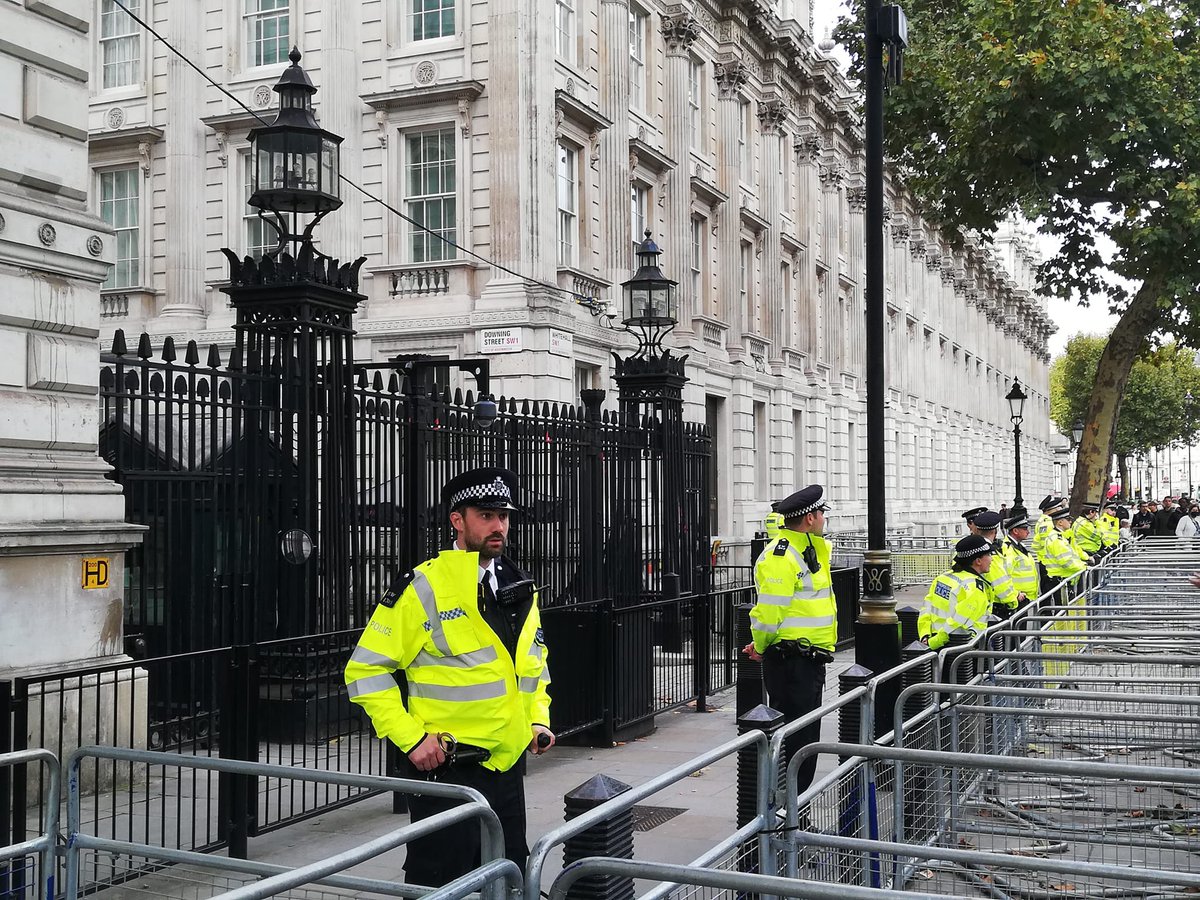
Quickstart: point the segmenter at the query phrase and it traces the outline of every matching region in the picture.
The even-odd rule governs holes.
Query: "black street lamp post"
[[[1015,486],[1014,507],[1023,506],[1022,487],[1021,478],[1020,427],[1023,421],[1023,408],[1027,396],[1022,389],[1018,380],[1014,379],[1013,384],[1005,398],[1010,406],[1010,416],[1013,423],[1014,439],[1015,471]]]
[[[855,632],[855,663],[878,674],[900,664],[899,624],[892,587],[891,560],[886,538],[886,465],[885,379],[884,236],[884,94],[885,76],[899,82],[901,53],[907,44],[907,27],[903,11],[896,5],[884,5],[878,0],[866,0],[865,15],[865,270],[868,541],[862,567],[862,594]],[[876,721],[877,733],[891,729],[891,699],[880,696]],[[886,71],[884,63],[885,44],[889,51]]]

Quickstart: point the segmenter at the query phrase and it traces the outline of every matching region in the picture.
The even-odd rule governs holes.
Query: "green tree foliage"
[[[986,236],[1007,216],[1017,211],[1059,240],[1061,249],[1043,264],[1038,278],[1045,293],[1107,303],[1120,319],[1102,353],[1083,420],[1087,424],[1079,461],[1075,493],[1091,493],[1105,476],[1126,378],[1150,335],[1161,328],[1193,344],[1200,335],[1200,127],[1200,0],[906,0],[903,5],[910,21],[904,83],[889,89],[886,101],[886,146],[898,172],[922,202],[922,210],[953,232],[975,229]],[[839,26],[839,35],[861,74],[862,0],[852,0],[854,17]]]
[[[1156,448],[1195,441],[1198,434],[1197,412],[1200,407],[1200,373],[1194,352],[1175,343],[1169,343],[1138,358],[1131,369],[1118,421],[1113,453],[1119,458],[1123,476],[1127,470],[1128,460]],[[1059,432],[1069,434],[1074,423],[1086,417],[1097,369],[1107,342],[1107,337],[1081,334],[1070,339],[1063,355],[1055,359],[1050,370],[1051,418]]]

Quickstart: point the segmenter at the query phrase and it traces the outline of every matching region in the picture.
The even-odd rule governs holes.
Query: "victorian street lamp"
[[[339,184],[340,174],[339,147],[342,137],[320,128],[313,114],[312,99],[317,90],[299,63],[301,55],[297,47],[289,55],[292,64],[286,69],[273,89],[279,96],[279,111],[273,123],[250,131],[252,171],[251,194],[247,202],[260,211],[259,216],[278,234],[278,246],[264,255],[275,257],[290,240],[302,245],[310,243],[313,229],[324,216],[340,207]],[[302,233],[296,234],[298,216],[304,214],[314,215]]]
[[[1015,464],[1015,488],[1014,507],[1019,507],[1023,505],[1021,478],[1020,427],[1023,421],[1023,409],[1027,396],[1023,391],[1018,380],[1014,379],[1012,386],[1005,398],[1008,402],[1010,407],[1010,417],[1013,423]]]
[[[639,345],[635,358],[659,357],[662,352],[662,339],[676,326],[678,319],[678,303],[677,282],[665,277],[657,264],[661,251],[651,237],[651,232],[648,228],[636,252],[638,267],[632,278],[622,284],[623,294],[623,322],[629,330],[637,330]]]
[[[1072,446],[1077,448],[1080,444],[1082,439],[1084,428],[1083,422],[1080,420],[1076,420],[1071,430]]]

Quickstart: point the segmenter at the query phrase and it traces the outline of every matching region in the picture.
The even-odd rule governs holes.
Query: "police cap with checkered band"
[[[813,484],[795,492],[777,503],[777,511],[784,516],[785,520],[797,519],[818,510],[827,510],[831,505],[823,500],[824,490],[821,485]]]
[[[446,483],[442,490],[442,497],[448,508],[452,512],[467,506],[493,510],[520,510],[516,503],[518,495],[518,480],[516,474],[506,468],[477,468],[463,473]]]
[[[980,535],[969,535],[958,541],[955,546],[955,560],[961,562],[968,562],[981,556],[992,553],[992,544]]]

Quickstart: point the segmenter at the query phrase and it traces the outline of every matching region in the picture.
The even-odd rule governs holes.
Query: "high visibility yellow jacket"
[[[996,552],[992,554],[992,563],[987,573],[983,576],[989,587],[989,592],[990,605],[998,605],[1013,609],[1017,606],[1016,590],[1013,585],[1005,564],[1000,553]]]
[[[1120,527],[1118,519],[1105,513],[1098,520],[1100,535],[1103,547],[1115,547],[1119,542]]]
[[[1092,521],[1085,516],[1081,516],[1075,519],[1072,528],[1077,548],[1089,557],[1094,554],[1102,547],[1102,533],[1099,521]]]
[[[784,518],[782,514],[776,511],[771,511],[766,517],[764,523],[764,529],[769,540],[774,540],[778,535],[783,526]]]
[[[837,642],[836,601],[832,588],[831,567],[831,545],[823,537],[783,528],[776,539],[769,542],[755,563],[754,572],[757,600],[750,612],[751,633],[756,651],[762,654],[773,642],[806,639],[811,645],[833,652]],[[803,558],[810,544],[816,556],[817,571],[813,572]]]
[[[951,633],[959,628],[975,633],[983,629],[985,625],[984,619],[990,613],[990,601],[983,577],[968,570],[962,571],[952,570],[938,576],[932,583],[926,596],[924,608],[918,620],[918,632],[921,639],[927,639],[930,649],[938,649],[947,643]]]
[[[1031,546],[1035,555],[1040,559],[1042,551],[1042,545],[1047,534],[1054,530],[1053,519],[1046,514],[1042,514],[1035,524],[1031,541]]]
[[[1085,569],[1086,565],[1070,542],[1069,534],[1055,530],[1048,534],[1044,540],[1039,560],[1046,568],[1047,572],[1051,577],[1060,578],[1070,577]]]
[[[1016,593],[1024,593],[1030,601],[1039,596],[1039,575],[1037,569],[1037,561],[1030,551],[1010,537],[1005,540],[1002,547],[1001,555],[1013,587]]]
[[[484,767],[505,772],[518,762],[531,741],[533,723],[550,727],[547,652],[542,635],[536,595],[519,634],[515,660],[478,610],[479,558],[476,552],[449,550],[416,567],[408,584],[395,586],[377,606],[344,672],[349,698],[366,710],[379,737],[389,739],[407,753],[427,734],[449,732],[460,742],[489,750],[491,755]],[[410,691],[406,708],[392,673],[404,669]]]

